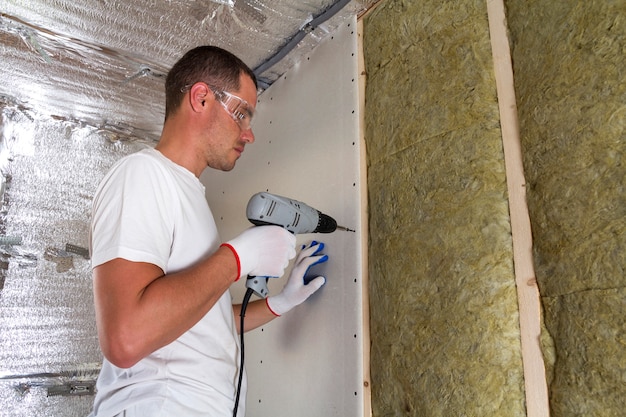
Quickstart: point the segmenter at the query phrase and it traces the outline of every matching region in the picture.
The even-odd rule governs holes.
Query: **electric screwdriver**
[[[338,226],[336,221],[331,217],[299,201],[266,192],[259,192],[251,197],[247,206],[246,213],[248,220],[256,226],[275,225],[282,227],[294,234],[315,233],[333,233],[336,229],[354,232],[354,230],[343,226]],[[262,298],[266,298],[268,294],[267,277],[259,277],[249,276],[246,283],[246,287],[253,290],[256,295]]]

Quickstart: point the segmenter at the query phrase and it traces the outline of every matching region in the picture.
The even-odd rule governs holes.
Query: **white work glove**
[[[248,275],[270,277],[279,277],[283,275],[285,269],[296,254],[295,248],[296,240],[295,236],[282,227],[276,226],[259,226],[249,228],[236,237],[222,245],[230,248],[236,256],[238,267],[238,274],[237,281],[240,277]]]
[[[271,312],[277,316],[282,315],[303,302],[325,284],[326,278],[322,276],[318,276],[310,280],[306,276],[309,268],[314,265],[328,261],[328,256],[320,254],[324,247],[323,243],[312,242],[309,247],[303,246],[301,251],[296,260],[287,283],[281,292],[275,296],[268,297],[266,300],[267,305]]]

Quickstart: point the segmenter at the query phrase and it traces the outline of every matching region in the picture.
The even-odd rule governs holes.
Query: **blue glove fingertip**
[[[329,258],[328,255],[324,254],[318,261],[313,264],[314,265],[328,261]]]
[[[309,266],[307,269],[307,273],[309,270],[309,269],[315,265],[328,261],[329,258],[328,255],[322,255],[321,257],[311,264]]]
[[[318,247],[313,254],[313,255],[317,255],[319,253],[324,249],[325,245],[323,242],[313,242],[311,246],[312,248],[314,245],[318,245]]]

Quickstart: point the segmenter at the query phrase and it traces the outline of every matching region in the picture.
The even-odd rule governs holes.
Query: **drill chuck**
[[[337,228],[337,222],[331,217],[318,211],[319,215],[318,224],[314,232],[323,233],[330,233],[334,232]]]

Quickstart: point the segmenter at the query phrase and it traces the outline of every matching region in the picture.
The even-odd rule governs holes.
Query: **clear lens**
[[[246,130],[250,129],[252,119],[254,115],[253,110],[247,102],[239,97],[230,93],[223,91],[215,91],[216,96],[224,108],[239,125],[242,130]]]

